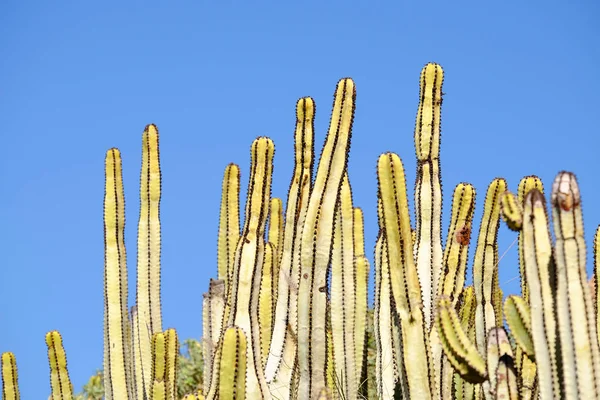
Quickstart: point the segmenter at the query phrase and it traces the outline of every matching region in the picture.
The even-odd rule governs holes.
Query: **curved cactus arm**
[[[432,308],[438,290],[443,256],[441,234],[442,195],[439,157],[440,147],[440,133],[443,73],[441,66],[430,62],[422,69],[420,79],[420,99],[417,115],[414,136],[417,161],[417,176],[415,190],[416,240],[414,247],[415,262],[419,277],[423,301],[423,315],[426,329],[429,329],[433,321]]]
[[[159,216],[161,192],[161,178],[159,148],[159,135],[156,126],[151,124],[145,127],[142,137],[142,164],[140,178],[140,212],[138,225],[137,276],[136,307],[137,307],[135,324],[137,329],[132,332],[135,336],[135,367],[136,397],[141,398],[147,397],[150,389],[151,363],[151,338],[153,333],[162,331],[162,323],[160,297],[160,265],[161,243],[161,229]]]
[[[251,149],[251,169],[245,213],[245,220],[240,239],[236,251],[232,282],[231,313],[229,317],[228,325],[234,325],[243,330],[248,340],[247,369],[246,389],[248,398],[252,400],[256,399],[269,398],[269,390],[264,377],[261,359],[260,340],[260,329],[258,318],[259,293],[264,255],[264,237],[270,199],[274,150],[274,143],[267,137],[258,137],[253,143]]]
[[[231,163],[225,169],[223,178],[219,220],[219,225],[217,247],[217,263],[218,279],[225,282],[226,293],[229,293],[235,257],[236,246],[239,240],[240,234],[240,206],[239,202],[240,182],[240,169],[238,165]]]
[[[554,268],[552,264],[552,246],[544,197],[538,189],[533,189],[525,196],[523,225],[521,235],[521,246],[523,250],[521,259],[528,288],[531,311],[531,333],[537,365],[537,373],[540,399],[546,400],[562,397],[559,386],[557,350],[557,338],[555,308]]]
[[[512,357],[508,355],[503,355],[499,360],[497,369],[495,375],[496,375],[494,392],[495,394],[494,398],[500,400],[520,400],[521,398],[519,392],[518,385],[517,372],[514,366],[514,362]]]
[[[500,363],[500,359],[505,356],[509,356],[512,362],[513,353],[507,333],[503,327],[494,327],[488,332],[487,339],[487,364],[488,380],[483,386],[490,392],[485,394],[494,397],[497,384],[497,373]],[[515,394],[518,395],[518,390]]]
[[[512,230],[517,232],[521,230],[523,222],[523,208],[521,203],[516,195],[509,191],[505,191],[500,197],[501,214],[508,227]]]
[[[539,191],[543,194],[543,184],[540,178],[534,175],[523,177],[519,183],[517,194],[518,201],[524,211],[525,200],[527,195],[531,190],[535,189]],[[519,257],[520,263],[519,263],[521,286],[521,295],[525,301],[529,302],[529,288],[527,282],[527,275],[525,271],[525,266],[523,250],[524,251],[523,235],[519,233]]]
[[[495,178],[488,188],[484,205],[484,212],[481,223],[473,267],[473,277],[475,293],[477,303],[475,314],[477,348],[484,355],[487,344],[487,334],[492,327],[496,326],[496,314],[494,308],[495,299],[493,294],[494,290],[494,276],[497,272],[498,264],[498,254],[497,235],[499,226],[500,210],[500,195],[506,191],[506,181],[501,178]]]
[[[556,301],[565,393],[566,398],[598,398],[600,394],[600,358],[594,308],[585,273],[585,266],[586,249],[584,239],[580,192],[575,176],[567,172],[562,172],[557,175],[552,187],[552,212],[556,239],[554,255],[556,263],[557,279]]]
[[[478,351],[474,344],[470,341],[462,327],[458,317],[448,298],[444,296],[440,296],[437,301],[436,318],[435,323],[443,347],[444,353],[455,369],[466,381],[473,383],[481,383],[487,379],[487,374],[485,361]]]
[[[13,353],[9,352],[4,352],[1,357],[2,379],[2,400],[20,400],[20,395],[18,383],[18,377],[16,359]]]
[[[209,285],[209,292],[203,295],[203,340],[202,338],[204,367],[203,374],[203,387],[204,393],[208,393],[211,384],[214,354],[222,333],[223,322],[225,317],[226,301],[225,280],[215,280],[211,279]]]
[[[114,148],[107,151],[105,162],[105,174],[104,223],[105,249],[105,304],[104,329],[105,333],[104,354],[104,380],[105,396],[107,400],[117,399],[124,400],[129,398],[131,388],[129,350],[128,323],[127,292],[127,277],[126,256],[124,239],[125,211],[120,151]]]
[[[269,241],[265,246],[265,251],[264,255],[260,289],[259,290],[258,322],[260,327],[260,343],[261,351],[260,355],[261,365],[265,365],[270,345],[273,327],[273,321],[274,275],[276,252],[276,247]]]
[[[326,280],[330,259],[334,213],[340,187],[347,163],[356,95],[354,82],[347,78],[339,81],[336,89],[330,127],[321,155],[313,189],[310,198],[302,233],[301,256],[301,275],[298,299],[298,359],[300,379],[298,392],[301,399],[316,397],[320,389],[325,386],[326,324],[327,284]]]
[[[383,208],[384,229],[391,274],[391,283],[395,306],[401,326],[403,337],[403,357],[399,362],[404,362],[408,384],[408,397],[412,398],[429,399],[435,391],[435,384],[430,366],[430,351],[422,312],[421,291],[416,266],[414,262],[411,238],[410,220],[406,192],[406,185],[403,166],[399,157],[391,153],[387,153],[380,156],[378,162],[378,179]]]
[[[288,193],[279,271],[274,323],[270,350],[265,369],[265,375],[274,395],[282,399],[289,397],[291,388],[293,371],[297,362],[297,331],[298,287],[300,279],[300,250],[302,230],[308,207],[309,199],[312,188],[312,175],[314,160],[314,114],[315,110],[313,98],[308,97],[298,100],[296,110],[295,147],[295,160],[293,176]]]
[[[62,338],[58,331],[51,331],[46,334],[46,342],[48,349],[48,356],[50,367],[51,386],[52,392],[51,396],[52,400],[71,400],[73,396],[73,389],[67,369],[67,363],[66,354],[62,342]]]
[[[354,251],[354,237],[352,195],[347,173],[343,177],[338,202],[336,208],[331,255],[331,323],[333,347],[333,352],[335,360],[335,374],[337,378],[343,377],[343,392],[351,396],[358,391],[358,381],[356,365],[355,339],[356,287],[356,269]]]
[[[531,317],[529,305],[519,296],[512,295],[508,296],[504,304],[504,313],[506,321],[517,344],[533,362],[535,360],[535,354],[532,336]]]

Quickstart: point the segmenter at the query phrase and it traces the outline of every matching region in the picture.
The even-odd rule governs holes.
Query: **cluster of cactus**
[[[383,153],[377,162],[379,231],[374,254],[375,287],[373,313],[368,313],[368,280],[370,265],[365,255],[362,209],[354,206],[347,168],[356,92],[352,79],[341,79],[336,88],[330,127],[314,174],[314,100],[302,97],[296,108],[295,164],[285,209],[282,199],[271,197],[274,143],[264,136],[253,141],[244,223],[240,223],[240,168],[232,163],[225,168],[219,224],[217,274],[203,300],[203,387],[183,399],[432,399],[600,399],[600,291],[594,288],[600,262],[600,227],[595,236],[593,278],[587,279],[580,191],[573,173],[560,172],[552,185],[550,204],[555,240],[551,239],[548,214],[541,180],[535,176],[523,177],[514,195],[503,178],[495,178],[488,187],[474,255],[472,286],[465,285],[475,206],[475,188],[464,182],[454,188],[448,234],[444,247],[441,232],[442,198],[439,154],[443,72],[439,64],[427,64],[421,72],[419,103],[414,136],[417,159],[414,230],[411,225],[403,163],[395,153]],[[179,342],[174,329],[162,330],[160,303],[160,170],[157,128],[151,124],[144,130],[138,235],[137,285],[136,305],[127,312],[127,272],[124,239],[124,199],[119,150],[111,149],[106,154],[106,187],[104,204],[105,250],[104,390],[106,399],[176,399]],[[498,279],[499,255],[497,237],[502,218],[518,235],[521,295],[504,298]],[[47,334],[53,400],[73,398],[61,336],[54,331]],[[19,399],[15,355],[2,354],[3,399]],[[375,371],[368,371],[367,347],[369,323],[376,343]]]

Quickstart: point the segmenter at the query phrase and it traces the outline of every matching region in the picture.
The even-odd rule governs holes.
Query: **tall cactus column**
[[[337,85],[330,127],[320,159],[314,186],[310,198],[302,235],[301,250],[301,275],[298,300],[298,360],[300,379],[298,394],[300,399],[316,398],[326,385],[326,365],[327,343],[326,332],[327,288],[326,279],[330,261],[334,216],[339,191],[343,176],[346,170],[355,102],[355,85],[351,79],[342,79]]]
[[[382,203],[385,239],[387,254],[386,258],[389,263],[392,292],[395,304],[395,311],[400,322],[402,337],[402,352],[401,359],[397,361],[404,364],[407,382],[407,393],[404,394],[410,398],[431,399],[435,388],[431,368],[429,344],[425,330],[423,314],[421,307],[421,289],[412,250],[411,230],[405,179],[403,166],[398,156],[391,153],[380,155],[378,167],[379,191]]]
[[[151,385],[151,374],[152,366],[151,345],[152,335],[162,331],[162,323],[160,301],[160,263],[161,237],[159,212],[161,193],[161,176],[159,156],[159,141],[157,128],[153,125],[148,125],[143,133],[142,142],[142,166],[140,180],[140,214],[138,226],[137,279],[136,304],[137,308],[135,325],[137,329],[133,332],[134,346],[136,393],[136,398],[142,399],[149,396]]]
[[[308,207],[309,197],[312,190],[312,180],[314,160],[314,116],[315,106],[312,98],[306,97],[298,100],[296,107],[296,124],[294,137],[295,141],[295,159],[294,170],[287,198],[280,263],[278,270],[279,276],[277,280],[277,299],[275,309],[273,332],[269,354],[266,364],[265,372],[272,394],[280,399],[289,399],[292,395],[292,379],[297,360],[298,302],[298,287],[300,279],[300,250],[302,230]]]
[[[432,320],[432,306],[441,275],[442,255],[441,225],[442,198],[439,154],[440,148],[440,135],[443,71],[439,65],[431,63],[425,66],[421,72],[420,87],[420,99],[414,135],[417,160],[417,179],[415,189],[416,239],[414,246],[415,250],[415,260],[423,297],[423,312],[426,326],[429,330]]]
[[[131,398],[131,382],[128,358],[130,354],[129,345],[129,328],[127,304],[127,274],[124,235],[125,213],[121,160],[119,149],[109,149],[106,155],[105,168],[104,226],[105,248],[105,305],[104,328],[104,382],[105,396],[107,400],[117,399],[122,400]]]
[[[560,172],[555,179],[552,190],[552,210],[556,242],[554,252],[557,281],[556,302],[565,394],[566,398],[597,398],[600,386],[600,357],[593,301],[586,278],[585,269],[586,249],[583,232],[583,222],[580,190],[574,175],[566,172]]]
[[[264,254],[264,237],[269,206],[271,189],[274,149],[274,144],[269,138],[261,137],[254,141],[251,151],[251,171],[246,205],[244,226],[236,250],[231,291],[232,297],[229,325],[234,325],[242,329],[248,339],[246,393],[249,400],[257,399],[270,398],[269,390],[264,375],[261,359],[260,336],[260,328],[258,318],[259,295]]]

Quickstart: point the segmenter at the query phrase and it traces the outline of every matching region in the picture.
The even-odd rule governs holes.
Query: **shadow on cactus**
[[[414,213],[410,213],[403,162],[396,153],[383,153],[377,161],[377,202],[379,229],[372,263],[366,258],[362,210],[354,204],[347,166],[355,107],[356,87],[350,78],[341,79],[336,86],[329,130],[317,161],[314,134],[315,102],[311,97],[300,98],[296,106],[294,170],[286,200],[271,195],[275,143],[263,136],[252,142],[248,191],[241,221],[240,167],[230,163],[224,171],[218,234],[216,278],[211,280],[203,299],[203,339],[185,341],[187,353],[182,356],[175,329],[163,330],[160,303],[160,218],[161,179],[157,128],[149,124],[143,133],[136,294],[136,306],[127,309],[128,282],[124,230],[125,214],[120,152],[113,148],[106,153],[104,214],[105,260],[104,367],[84,388],[84,393],[73,397],[62,339],[56,330],[46,336],[51,375],[51,399],[180,399],[440,399],[595,399],[600,397],[599,292],[594,288],[600,260],[600,227],[594,240],[594,276],[589,282],[586,275],[581,196],[575,175],[561,171],[553,182],[548,205],[541,180],[533,175],[522,178],[514,195],[503,178],[494,178],[487,189],[478,236],[474,236],[475,187],[462,182],[453,189],[448,233],[442,244],[442,206],[440,140],[443,70],[438,64],[427,64],[421,72],[419,101],[414,136],[417,161]],[[502,220],[518,235],[521,293],[504,298],[498,279],[498,232]],[[12,353],[2,354],[3,398],[19,399],[16,360]],[[469,248],[474,244],[473,285],[465,286]],[[374,305],[368,307],[368,280],[371,263],[375,274]],[[550,211],[555,239],[550,237]]]

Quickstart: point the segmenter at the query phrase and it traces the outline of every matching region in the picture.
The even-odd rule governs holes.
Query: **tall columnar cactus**
[[[105,264],[105,293],[104,352],[104,384],[106,399],[128,399],[132,397],[132,380],[130,374],[130,354],[128,336],[129,325],[127,303],[127,272],[124,236],[125,210],[122,176],[121,158],[119,150],[114,148],[107,151],[105,164],[106,174],[104,208]]]
[[[301,274],[298,299],[298,358],[299,378],[298,399],[315,398],[325,386],[326,352],[327,347],[326,342],[327,274],[330,258],[335,210],[339,191],[346,169],[354,111],[354,105],[356,93],[354,82],[350,79],[342,79],[337,85],[329,131],[324,145],[310,198],[301,236]]]
[[[314,139],[314,101],[310,98],[303,98],[298,101],[296,109],[295,148],[295,162],[292,180],[289,188],[285,216],[283,238],[277,286],[277,298],[272,336],[269,354],[265,367],[265,375],[274,396],[283,399],[287,399],[291,397],[295,369],[297,364],[298,300],[298,287],[300,279],[300,250],[302,229],[308,208],[309,198],[312,188],[312,182],[314,155],[313,145]]]
[[[431,399],[435,390],[430,351],[421,304],[421,289],[413,256],[410,221],[406,191],[406,185],[403,166],[398,156],[390,152],[381,156],[378,163],[379,191],[381,197],[387,254],[387,260],[390,269],[392,294],[395,305],[395,311],[398,317],[402,334],[401,352],[399,356],[398,362],[403,364],[406,377],[405,395],[414,398]]]
[[[265,247],[264,238],[270,198],[274,147],[273,143],[270,139],[262,137],[254,141],[251,151],[251,169],[244,224],[241,236],[236,249],[231,286],[231,312],[229,316],[228,325],[234,325],[243,330],[248,340],[247,357],[248,364],[246,382],[247,395],[250,399],[261,398],[269,395],[269,391],[264,375],[261,359],[260,336],[260,327],[258,317],[259,294]]]
[[[162,331],[162,323],[160,301],[160,262],[161,238],[159,212],[161,193],[161,173],[160,168],[158,131],[154,125],[148,125],[144,131],[142,141],[142,165],[140,177],[140,214],[138,226],[136,313],[135,325],[137,329],[133,332],[134,344],[136,393],[135,398],[143,398],[148,396],[151,383],[150,377],[152,368],[151,347],[152,335]]]

